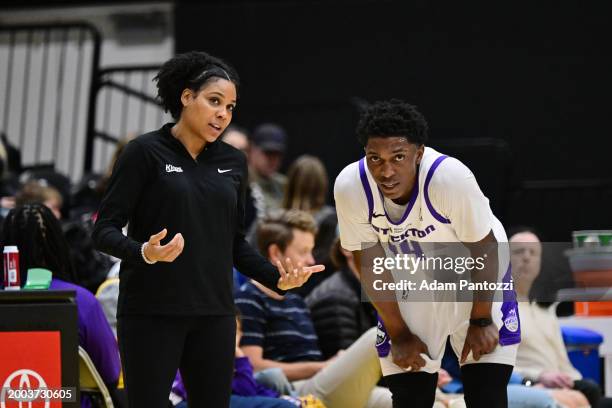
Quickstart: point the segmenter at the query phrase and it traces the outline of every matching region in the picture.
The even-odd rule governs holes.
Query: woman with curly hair
[[[188,392],[190,407],[227,407],[230,395],[234,353],[235,325],[231,266],[236,266],[246,275],[280,293],[304,283],[312,273],[324,269],[320,266],[289,265],[288,274],[279,263],[276,269],[248,245],[244,237],[244,199],[247,182],[246,160],[241,152],[218,139],[230,122],[237,103],[239,79],[235,70],[224,61],[203,52],[191,52],[176,56],[165,63],[155,78],[161,103],[177,122],[140,136],[128,143],[115,165],[100,207],[93,237],[98,249],[122,259],[118,311],[118,334],[130,407],[166,408],[173,379],[179,367]],[[128,224],[127,237],[120,230]]]

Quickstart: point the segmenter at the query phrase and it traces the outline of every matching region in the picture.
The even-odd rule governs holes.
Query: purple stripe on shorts
[[[381,358],[388,356],[390,352],[390,339],[387,333],[381,318],[377,315],[377,328],[376,347],[378,355]]]
[[[510,290],[508,291],[504,291],[503,295],[504,301],[501,308],[502,314],[502,326],[499,331],[499,345],[504,346],[520,343],[521,338],[520,319],[516,297],[514,290]],[[511,266],[510,264],[501,282],[508,283],[511,279]]]
[[[449,157],[444,155],[437,158],[429,170],[427,174],[424,186],[424,195],[427,207],[434,218],[440,222],[448,225],[451,221],[447,219],[438,213],[434,208],[429,198],[428,190],[429,184],[433,175],[435,171],[442,161]]]
[[[369,222],[371,223],[372,219],[373,209],[373,195],[368,181],[367,176],[365,169],[364,158],[359,161],[359,167],[360,177],[365,194],[368,202],[369,214]]]

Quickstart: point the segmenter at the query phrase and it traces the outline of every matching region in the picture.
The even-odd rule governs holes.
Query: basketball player
[[[428,130],[426,121],[413,105],[397,100],[374,103],[363,113],[357,128],[358,139],[365,149],[365,157],[347,166],[335,180],[335,194],[342,247],[353,252],[361,276],[362,285],[377,309],[380,317],[377,345],[383,373],[392,392],[394,407],[432,407],[438,373],[448,336],[455,353],[460,359],[467,407],[490,408],[507,407],[506,387],[513,368],[520,331],[517,306],[514,300],[503,302],[487,293],[475,292],[469,302],[387,301],[371,285],[375,254],[385,255],[384,249],[392,246],[394,253],[415,254],[421,246],[430,243],[455,243],[468,251],[473,258],[485,259],[483,271],[478,277],[473,271],[472,280],[479,281],[491,276],[510,279],[509,254],[496,242],[507,242],[503,227],[493,214],[471,171],[459,161],[425,146]]]

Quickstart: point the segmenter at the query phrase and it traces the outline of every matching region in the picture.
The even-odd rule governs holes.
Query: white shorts
[[[445,349],[447,337],[450,336],[451,345],[456,355],[460,357],[469,324],[469,318],[472,306],[471,302],[441,302],[437,303],[421,302],[412,302],[399,306],[405,321],[412,332],[416,335],[427,345],[429,356],[423,356],[427,364],[420,370],[429,373],[436,373],[440,368]],[[520,340],[520,328],[516,302],[494,302],[492,310],[493,320],[500,332],[500,342],[493,352],[481,356],[478,362],[474,360],[471,351],[464,364],[485,363],[494,363],[514,366],[518,344]],[[383,376],[407,372],[394,363],[390,351],[390,340],[379,318],[376,347],[378,351]]]

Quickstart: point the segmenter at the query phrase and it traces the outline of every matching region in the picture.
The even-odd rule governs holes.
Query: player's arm
[[[372,247],[365,250],[352,251],[356,267],[359,272],[361,284],[384,323],[387,333],[391,339],[392,355],[394,363],[403,368],[409,368],[416,371],[427,364],[420,353],[429,354],[427,347],[418,336],[412,333],[402,317],[394,291],[376,291],[374,285],[374,280],[381,280],[386,283],[394,282],[390,272],[385,269],[380,275],[373,272],[374,258],[387,256],[379,242],[378,243]]]
[[[260,371],[269,368],[280,368],[286,376],[288,380],[293,381],[307,379],[312,377],[326,365],[326,362],[312,361],[314,362],[294,362],[290,363],[280,362],[263,358],[263,350],[261,346],[251,345],[246,346],[242,346],[241,349],[248,358],[256,371]]]
[[[428,354],[425,344],[408,328],[401,315],[394,292],[379,292],[374,290],[373,281],[379,279],[388,282],[394,281],[388,270],[379,275],[373,273],[373,261],[375,257],[386,257],[377,235],[369,222],[368,209],[368,201],[361,186],[356,162],[343,170],[337,178],[334,187],[334,193],[341,243],[343,247],[353,253],[357,269],[360,274],[361,285],[368,295],[371,302],[377,310],[391,339],[391,352],[394,362],[401,367],[416,370],[424,366],[425,362],[420,353]]]
[[[499,274],[498,245],[492,230],[492,218],[488,200],[482,192],[472,172],[461,162],[452,158],[444,160],[432,180],[429,191],[433,206],[447,218],[460,241],[469,249],[472,259],[479,259],[484,266],[480,269],[475,267],[471,272],[471,280],[476,283],[485,281],[493,283],[497,282]],[[491,352],[497,346],[499,333],[497,327],[492,322],[492,314],[491,310],[494,291],[474,291],[473,296],[473,301],[470,319],[484,319],[479,321],[480,325],[470,323],[461,356],[461,362],[465,362],[470,350],[475,360],[479,360],[481,355]]]
[[[473,268],[471,274],[472,282],[497,282],[499,264],[498,261],[497,240],[491,230],[482,240],[472,243],[465,242],[463,243],[470,251],[472,259],[477,259],[481,260],[484,267],[481,269]],[[494,291],[474,291],[474,297],[470,319],[492,319],[491,310]]]
[[[460,359],[461,363],[465,362],[470,351],[477,362],[482,355],[493,351],[497,345],[499,340],[499,335],[498,328],[492,322],[492,301],[496,291],[474,291],[472,307],[470,317],[470,321],[490,322],[488,325],[482,326],[470,324]],[[498,260],[497,241],[491,230],[482,240],[474,243],[464,243],[470,251],[472,259],[479,259],[483,260],[484,267],[482,269],[474,268],[471,274],[471,279],[473,283],[486,282],[497,282],[499,264]]]

